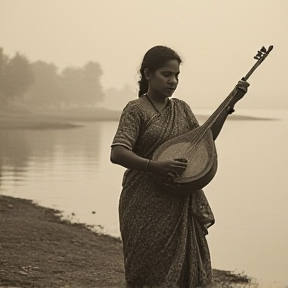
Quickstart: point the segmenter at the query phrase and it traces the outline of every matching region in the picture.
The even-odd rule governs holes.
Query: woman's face
[[[146,77],[148,81],[149,85],[149,89],[148,91],[150,95],[155,95],[163,97],[171,97],[176,89],[179,81],[178,77],[180,72],[179,70],[180,66],[178,61],[176,60],[170,60],[162,67],[158,69],[153,73],[147,73]]]

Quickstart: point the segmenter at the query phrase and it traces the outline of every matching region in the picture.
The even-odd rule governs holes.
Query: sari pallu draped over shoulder
[[[206,240],[207,228],[214,224],[214,217],[208,202],[203,191],[199,190],[192,195],[185,198],[172,196],[167,194],[158,192],[151,174],[128,169],[124,174],[119,205],[120,230],[123,243],[125,278],[130,287],[181,287],[185,288],[204,287],[212,282],[212,275],[209,250]],[[121,145],[131,150],[136,154],[147,159],[151,159],[154,152],[161,144],[170,139],[188,132],[199,126],[198,122],[189,107],[184,101],[175,98],[170,100],[166,108],[160,113],[156,113],[151,117],[139,100],[133,100],[124,108],[112,146]]]

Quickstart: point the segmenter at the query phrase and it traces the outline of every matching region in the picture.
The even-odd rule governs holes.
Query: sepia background
[[[214,108],[253,64],[253,55],[263,46],[275,45],[269,60],[254,76],[250,91],[251,96],[238,105],[246,108],[288,108],[288,99],[285,97],[288,65],[286,54],[288,49],[288,40],[286,36],[288,3],[284,0],[271,1],[267,0],[240,1],[234,0],[173,1],[109,0],[87,0],[83,1],[65,0],[58,1],[48,0],[35,1],[31,0],[22,1],[18,0],[7,1],[1,0],[0,25],[1,45],[5,53],[12,56],[17,51],[27,56],[31,62],[39,60],[55,64],[60,70],[72,66],[82,66],[89,61],[96,61],[101,65],[103,72],[101,79],[104,91],[112,88],[123,90],[126,84],[134,91],[138,76],[137,72],[144,53],[154,45],[162,44],[174,48],[183,58],[183,65],[181,75],[181,83],[177,94],[196,108]]]
[[[226,123],[217,143],[220,168],[215,179],[205,190],[216,217],[216,224],[211,228],[208,238],[211,249],[212,261],[214,268],[242,271],[266,283],[267,287],[280,287],[287,284],[288,232],[287,159],[288,99],[287,95],[288,63],[286,54],[288,50],[288,0],[181,0],[177,1],[167,0],[81,0],[0,0],[0,32],[1,64],[14,78],[7,78],[0,95],[0,110],[3,115],[25,115],[23,119],[35,113],[38,119],[50,121],[51,115],[70,122],[61,129],[42,129],[43,123],[36,129],[20,129],[19,123],[1,123],[0,136],[0,193],[34,200],[42,205],[63,210],[71,220],[97,225],[106,233],[119,236],[117,208],[124,169],[112,165],[109,161],[110,145],[117,126],[117,120],[126,103],[137,97],[138,70],[144,53],[154,45],[166,45],[176,50],[182,58],[180,85],[173,96],[186,100],[202,123],[256,62],[253,58],[261,47],[273,45],[274,49],[264,62],[248,81],[251,85],[249,92],[237,105],[236,114],[242,116]],[[72,121],[76,129],[67,129]],[[95,210],[96,215],[90,213]]]

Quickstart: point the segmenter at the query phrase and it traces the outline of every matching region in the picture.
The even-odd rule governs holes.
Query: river
[[[248,116],[270,117],[277,119],[272,121],[240,120],[227,121],[216,143],[219,160],[218,172],[213,180],[204,190],[215,215],[216,223],[210,230],[207,237],[210,247],[213,267],[243,273],[256,278],[267,287],[288,287],[288,175],[287,171],[288,155],[287,150],[288,110],[245,111],[236,112]],[[72,221],[93,225],[99,231],[120,237],[118,222],[118,204],[124,168],[111,164],[109,160],[110,146],[118,123],[114,121],[82,122],[82,127],[70,129],[48,129],[42,130],[28,129],[0,130],[0,194],[29,199],[41,205],[63,211],[63,217]]]

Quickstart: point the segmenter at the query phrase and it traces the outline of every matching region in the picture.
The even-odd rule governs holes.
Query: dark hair
[[[138,97],[144,94],[148,91],[148,80],[145,78],[144,69],[148,68],[152,74],[154,72],[158,69],[164,66],[167,61],[173,60],[177,60],[180,64],[182,61],[179,55],[172,49],[168,47],[164,46],[155,46],[148,50],[144,56],[141,66],[140,71],[140,80],[138,81],[139,87]]]

